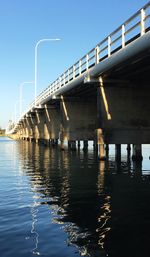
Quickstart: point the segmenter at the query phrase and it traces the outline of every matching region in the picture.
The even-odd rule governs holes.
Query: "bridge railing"
[[[50,96],[55,94],[58,90],[65,86],[69,83],[89,70],[89,69],[105,59],[110,57],[113,54],[121,49],[125,48],[128,44],[135,40],[139,37],[143,36],[150,28],[150,2],[148,2],[143,8],[138,11],[131,17],[120,26],[91,50],[73,65],[62,74],[47,88],[37,97],[37,104],[39,104],[45,99]]]
[[[101,62],[105,59],[110,57],[116,52],[124,48],[133,41],[142,36],[149,31],[150,27],[150,2],[148,2],[143,8],[138,11],[109,35],[86,54],[74,64],[70,67],[62,74],[51,84],[38,96],[36,101],[39,106],[44,100],[53,95],[60,89],[86,72],[88,72],[90,68],[96,65]],[[34,102],[32,102],[28,110],[34,109]]]

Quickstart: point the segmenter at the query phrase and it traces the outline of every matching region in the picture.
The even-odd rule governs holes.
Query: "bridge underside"
[[[103,72],[102,71],[93,76],[90,75],[87,81],[83,80],[77,85],[73,87],[73,86],[59,92],[54,99],[49,99],[43,103],[42,107],[36,109],[32,112],[29,112],[24,119],[20,122],[17,133],[20,138],[25,138],[34,139],[37,141],[49,141],[56,142],[60,140],[62,148],[65,140],[72,142],[83,140],[84,141],[91,140],[95,141],[95,145],[114,144],[132,144],[137,145],[150,143],[150,79],[149,75],[150,67],[150,49],[148,48],[145,50],[140,52],[140,53],[122,60],[115,65],[112,66]]]

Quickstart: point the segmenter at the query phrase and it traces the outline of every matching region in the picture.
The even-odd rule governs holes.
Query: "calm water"
[[[150,146],[144,147],[144,159],[142,165],[134,165],[126,160],[126,151],[123,149],[124,154],[122,160],[121,167],[118,169],[114,161],[114,153],[113,148],[111,148],[109,162],[98,162],[93,154],[92,150],[84,154],[83,151],[70,153],[66,151],[62,152],[57,149],[52,149],[27,142],[17,142],[4,138],[0,138],[0,257],[28,257],[37,255],[55,257],[64,257],[95,256],[102,257],[106,256],[119,257],[149,257],[150,247],[150,162],[149,158],[150,152]]]

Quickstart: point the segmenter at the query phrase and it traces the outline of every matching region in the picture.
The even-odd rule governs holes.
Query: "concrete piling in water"
[[[78,150],[79,150],[81,145],[80,140],[78,140],[77,143]]]
[[[121,162],[121,144],[115,144],[115,158],[116,162]]]
[[[108,160],[109,156],[109,144],[106,144],[105,147],[105,151],[106,157]]]
[[[133,144],[133,149],[132,160],[135,161],[142,161],[143,160],[142,151],[142,145],[140,144]]]
[[[71,151],[76,151],[76,141],[75,140],[71,140],[69,141],[68,142],[68,146]]]
[[[84,140],[83,143],[83,151],[87,151],[88,149],[88,140]]]
[[[98,144],[98,159],[101,160],[106,160],[105,147],[105,145],[103,144]]]

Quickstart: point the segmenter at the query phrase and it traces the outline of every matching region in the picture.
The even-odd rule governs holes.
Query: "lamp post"
[[[21,100],[17,100],[15,103],[14,109],[15,113],[14,118],[14,123],[16,123],[17,119],[17,105],[20,101]]]
[[[20,85],[20,117],[21,119],[22,111],[22,101],[23,103],[22,96],[22,89],[25,84],[34,84],[34,81],[25,81],[26,82],[22,82]]]
[[[37,92],[37,57],[38,47],[42,42],[51,41],[58,41],[61,39],[53,38],[55,39],[45,38],[40,40],[36,43],[35,50],[35,78],[34,82],[35,88],[35,106],[36,108],[36,104]]]

